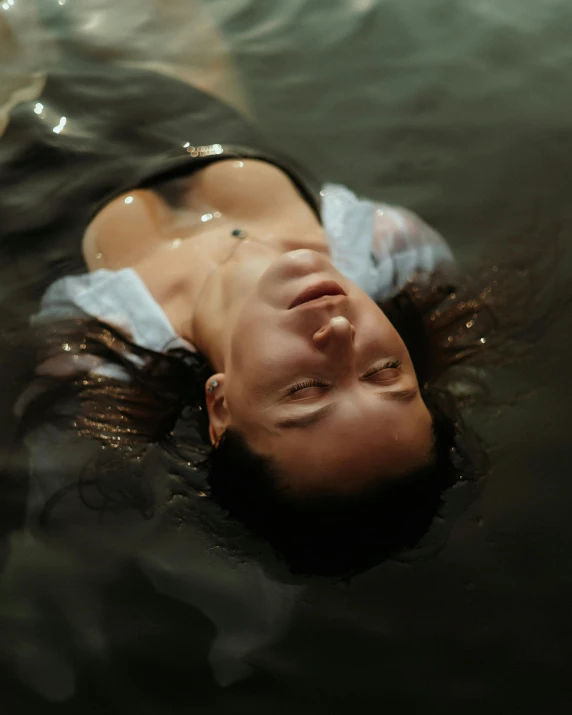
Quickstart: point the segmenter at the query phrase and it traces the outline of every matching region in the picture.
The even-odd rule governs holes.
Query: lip
[[[339,284],[331,280],[323,280],[313,284],[302,291],[293,301],[288,308],[289,310],[305,304],[325,298],[330,298],[336,296],[346,296],[346,294]]]

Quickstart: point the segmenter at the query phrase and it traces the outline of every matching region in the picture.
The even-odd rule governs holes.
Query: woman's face
[[[429,460],[432,444],[431,417],[421,397],[412,362],[403,342],[385,315],[365,293],[336,270],[326,256],[306,249],[283,254],[266,270],[235,315],[225,349],[224,374],[220,375],[218,395],[207,400],[213,437],[219,436],[229,425],[242,432],[253,451],[272,458],[294,494],[323,492],[348,494],[381,477],[395,478],[423,465]]]

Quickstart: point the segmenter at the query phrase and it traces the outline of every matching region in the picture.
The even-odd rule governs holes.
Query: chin
[[[276,271],[276,277],[289,278],[301,278],[318,272],[333,271],[337,273],[329,257],[320,252],[305,248],[293,250],[283,254],[273,265]]]
[[[261,276],[257,288],[258,297],[266,301],[275,307],[282,309],[287,308],[294,297],[296,288],[295,282],[319,273],[323,279],[333,279],[341,283],[343,278],[330,261],[329,257],[319,252],[308,249],[297,249],[280,255],[266,270]]]

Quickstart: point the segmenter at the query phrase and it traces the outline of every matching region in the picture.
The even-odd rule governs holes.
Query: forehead
[[[340,408],[321,422],[309,427],[282,430],[251,424],[250,429],[245,425],[243,429],[246,438],[253,450],[273,458],[292,489],[299,492],[322,489],[344,493],[366,486],[372,479],[385,476],[389,478],[409,472],[427,463],[432,447],[433,438],[431,417],[420,396],[407,405],[392,404],[380,400],[367,410],[350,412]]]

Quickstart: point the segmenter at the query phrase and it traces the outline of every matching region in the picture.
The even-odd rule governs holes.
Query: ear
[[[205,384],[206,398],[206,405],[209,418],[209,434],[211,442],[214,445],[220,438],[230,423],[230,417],[226,403],[224,391],[225,377],[224,373],[218,373],[210,377]]]

